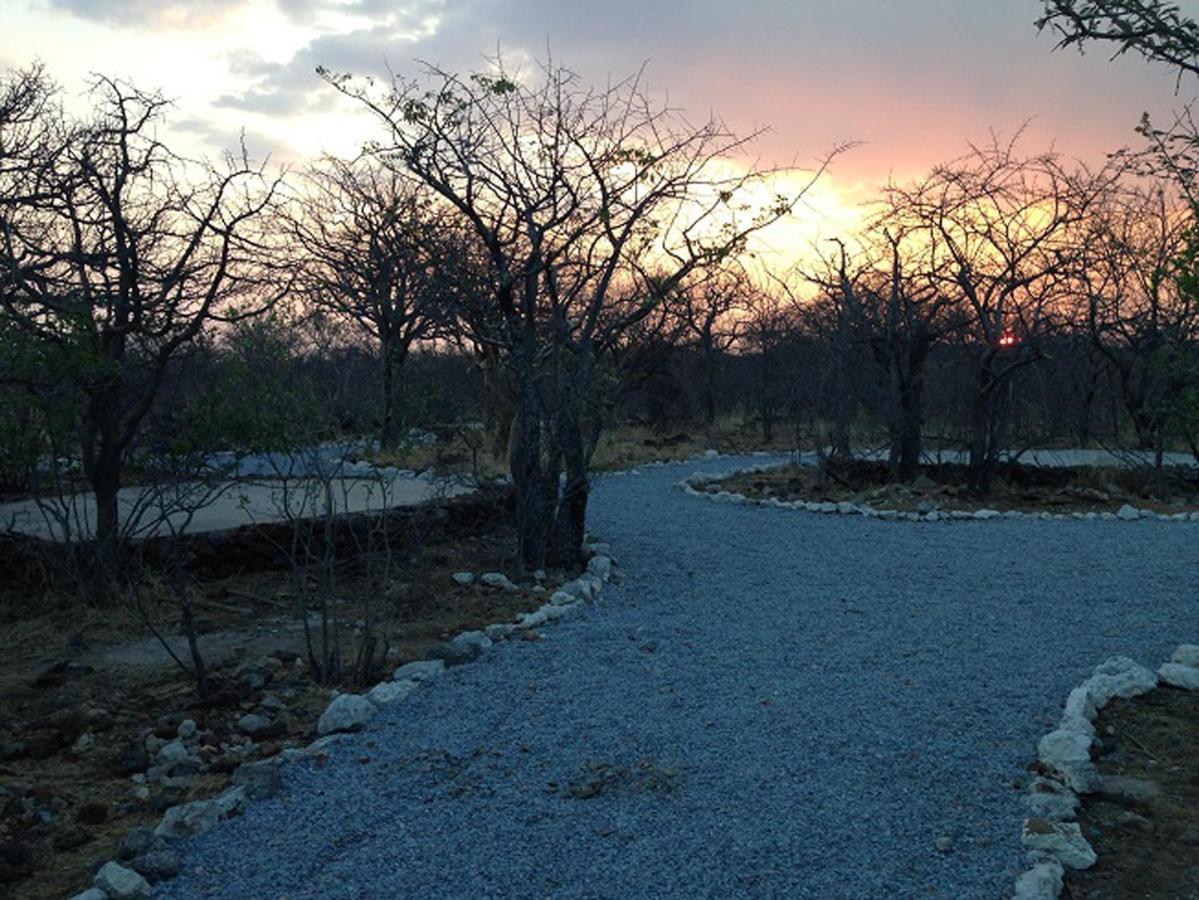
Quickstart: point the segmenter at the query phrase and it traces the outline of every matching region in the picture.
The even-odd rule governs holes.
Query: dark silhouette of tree
[[[2,191],[5,289],[0,298],[6,315],[69,362],[69,376],[81,396],[79,448],[83,471],[96,497],[95,536],[100,560],[112,565],[123,537],[116,499],[131,452],[174,361],[213,323],[247,317],[270,305],[280,290],[271,280],[260,226],[277,187],[242,155],[214,165],[181,157],[156,134],[169,104],[163,97],[102,76],[92,83],[90,117],[78,121],[47,100],[18,122],[18,132],[39,132],[42,151],[5,168]]]
[[[513,380],[516,404],[510,458],[517,503],[519,558],[529,566],[576,564],[580,556],[589,488],[588,469],[606,407],[599,368],[625,331],[647,318],[693,272],[722,262],[742,249],[749,235],[790,211],[795,198],[775,197],[753,208],[742,200],[742,188],[761,179],[754,169],[730,172],[728,164],[747,144],[715,119],[697,126],[643,94],[639,75],[601,90],[588,89],[569,69],[547,65],[527,80],[496,63],[492,72],[460,75],[430,67],[421,82],[395,78],[383,89],[348,76],[321,73],[339,91],[362,102],[384,125],[388,137],[374,148],[379,160],[425,183],[462,217],[487,264],[486,314],[468,317],[499,326],[484,339],[495,342]]]
[[[447,259],[443,210],[439,209],[427,188],[366,156],[352,161],[327,158],[306,173],[301,191],[286,216],[284,228],[299,256],[297,285],[313,307],[345,321],[377,347],[381,368],[382,404],[380,439],[383,449],[394,449],[403,430],[405,397],[403,367],[415,344],[435,336],[444,319],[446,274]]]
[[[1103,43],[1115,46],[1115,56],[1132,51],[1149,60],[1165,63],[1178,69],[1179,74],[1199,74],[1199,25],[1191,18],[1183,14],[1178,4],[1164,0],[1045,0],[1044,13],[1036,22],[1039,31],[1047,28],[1059,37],[1058,48],[1075,46],[1081,51],[1087,43]]]

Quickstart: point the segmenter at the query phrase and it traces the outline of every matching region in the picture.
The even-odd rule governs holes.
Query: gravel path
[[[995,521],[916,524],[714,503],[678,491],[676,480],[697,470],[720,471],[738,463],[725,459],[602,478],[596,485],[590,526],[610,540],[627,578],[580,618],[548,628],[544,643],[503,643],[471,666],[454,669],[340,744],[326,763],[287,766],[283,793],[185,846],[184,876],[159,888],[158,896],[255,898],[768,896],[992,898],[1003,895],[1021,869],[1019,779],[1068,692],[1106,656],[1124,653],[1154,666],[1182,639],[1199,639],[1198,527],[1154,522]],[[947,854],[934,847],[944,834],[955,842]]]

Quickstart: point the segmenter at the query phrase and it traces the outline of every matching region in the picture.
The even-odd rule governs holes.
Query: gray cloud
[[[192,27],[201,26],[244,4],[246,0],[156,0],[49,0],[48,4],[51,9],[69,13],[85,19],[125,27],[148,27],[153,29],[175,27]]]
[[[171,122],[171,130],[186,134],[199,143],[204,151],[213,157],[228,153],[239,155],[243,144],[251,160],[261,161],[268,158],[273,164],[288,165],[298,162],[299,158],[293,148],[285,142],[257,131],[230,129],[206,119],[195,117]]]
[[[230,55],[230,68],[246,85],[240,91],[217,98],[216,105],[271,115],[287,115],[327,108],[332,101],[332,94],[315,73],[317,66],[324,66],[334,71],[377,73],[386,69],[388,61],[399,57],[403,59],[430,34],[425,21],[443,11],[445,0],[410,0],[401,4],[391,0],[353,0],[347,3],[331,3],[326,0],[303,0],[298,5],[288,8],[288,15],[312,17],[330,9],[363,17],[370,24],[350,32],[321,34],[295,53],[289,61],[282,64],[268,61],[251,52],[237,51]]]

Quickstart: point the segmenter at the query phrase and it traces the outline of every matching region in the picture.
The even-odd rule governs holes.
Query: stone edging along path
[[[876,519],[932,522],[941,521],[1010,519],[1134,521],[1145,519],[1170,522],[1199,522],[1199,511],[1165,514],[1124,504],[1118,512],[1075,512],[1071,513],[1027,512],[1016,510],[1001,511],[987,508],[972,511],[934,509],[924,513],[875,508],[868,504],[856,504],[851,502],[811,501],[802,500],[786,501],[779,498],[759,499],[723,490],[714,492],[700,489],[704,485],[713,484],[734,476],[764,472],[777,468],[786,463],[773,463],[730,470],[719,474],[695,473],[679,482],[679,486],[688,494],[702,497],[714,502],[768,506],[826,514],[855,515]]]
[[[1156,673],[1126,657],[1114,657],[1096,667],[1091,677],[1069,693],[1059,727],[1040,739],[1037,758],[1052,774],[1035,777],[1024,800],[1031,816],[1023,821],[1021,842],[1033,864],[1015,883],[1014,900],[1056,900],[1062,889],[1065,869],[1084,869],[1092,867],[1098,858],[1075,820],[1080,795],[1103,790],[1104,780],[1091,761],[1090,750],[1095,731],[1093,723],[1099,711],[1115,698],[1134,698],[1163,684],[1190,690],[1199,690],[1199,645],[1181,644]]]
[[[146,857],[163,852],[172,842],[194,837],[208,831],[223,819],[239,813],[249,801],[274,797],[281,788],[280,766],[287,761],[319,757],[345,733],[359,730],[383,708],[402,701],[451,665],[471,663],[495,642],[508,639],[513,634],[576,615],[599,598],[605,584],[616,574],[609,544],[589,535],[584,544],[584,555],[589,559],[584,573],[560,586],[539,609],[520,614],[514,622],[493,623],[480,630],[463,632],[441,646],[440,657],[407,663],[395,670],[392,676],[363,693],[336,693],[317,722],[318,738],[305,748],[289,748],[267,760],[244,763],[233,772],[233,786],[212,798],[197,800],[169,808],[153,831],[137,828],[122,839],[120,850],[127,860],[130,854]],[[152,886],[145,876],[115,860],[108,861],[97,870],[92,886],[71,900],[103,900],[151,896]],[[507,591],[516,587],[501,573],[488,573],[480,577],[481,582]],[[177,866],[163,873],[163,877],[174,877]]]

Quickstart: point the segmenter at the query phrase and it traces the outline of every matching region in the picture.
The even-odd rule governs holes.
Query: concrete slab
[[[283,481],[241,481],[209,486],[193,483],[165,494],[137,485],[121,490],[118,500],[122,523],[137,538],[169,533],[169,524],[185,525],[189,534],[225,530],[249,524],[283,521],[291,517],[308,517],[322,514],[326,507],[326,492],[323,482],[309,478]],[[340,478],[329,481],[328,501],[340,512],[357,512],[417,504],[468,493],[473,489],[462,481],[398,474],[388,479]],[[95,496],[87,492],[40,501],[28,500],[0,504],[0,528],[51,540],[79,540],[89,538],[94,532]],[[185,508],[201,504],[188,523]]]

